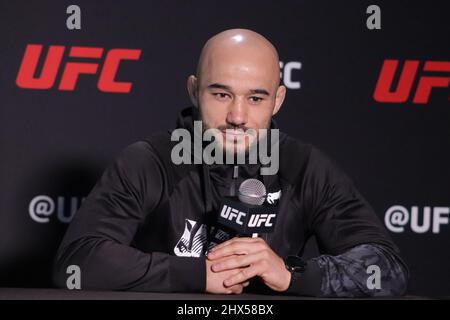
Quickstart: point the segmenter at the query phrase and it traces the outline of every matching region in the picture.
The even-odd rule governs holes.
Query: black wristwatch
[[[286,257],[284,261],[286,269],[291,273],[291,278],[289,286],[287,290],[289,293],[289,289],[293,286],[291,285],[299,278],[301,274],[305,272],[308,263],[298,256],[291,255]]]
[[[303,273],[306,269],[307,263],[301,258],[297,256],[292,255],[285,257],[285,263],[286,269],[292,273]]]

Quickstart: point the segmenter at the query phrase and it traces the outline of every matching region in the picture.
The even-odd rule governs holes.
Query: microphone
[[[223,225],[232,229],[240,236],[247,236],[252,234],[252,237],[256,237],[258,233],[269,233],[273,232],[275,226],[278,210],[277,206],[274,206],[265,204],[266,196],[266,189],[263,183],[257,179],[247,179],[240,184],[238,194],[238,199],[230,197],[224,198],[222,200],[218,222]]]
[[[266,196],[266,189],[264,185],[260,180],[256,179],[247,179],[241,183],[238,193],[238,197],[240,201],[246,204],[253,205],[258,205],[258,206],[263,204]]]

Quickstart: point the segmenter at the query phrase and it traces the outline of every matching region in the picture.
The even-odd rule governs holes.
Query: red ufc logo
[[[49,89],[53,87],[65,50],[64,46],[51,45],[48,50],[41,72],[39,76],[35,76],[36,68],[40,58],[43,45],[28,44],[16,79],[17,87],[28,89]],[[137,60],[140,58],[141,50],[135,49],[112,49],[107,52],[100,74],[97,85],[98,89],[103,92],[129,93],[133,83],[115,81],[115,77],[122,60]],[[64,69],[58,88],[59,90],[70,91],[74,90],[80,74],[96,74],[99,68],[99,63],[95,62],[66,62]],[[104,49],[95,47],[79,47],[75,46],[70,48],[68,57],[75,58],[101,59]]]
[[[385,60],[380,73],[373,96],[374,99],[378,102],[401,103],[406,102],[409,98],[410,94],[419,66],[419,61],[415,60],[406,60],[399,77],[396,89],[392,89],[393,80],[396,73],[399,62],[398,60]],[[446,76],[423,75],[419,77],[417,86],[413,100],[413,104],[424,104],[428,103],[431,91],[434,87],[448,88],[450,81],[450,77]],[[444,61],[425,61],[422,71],[427,72],[439,72],[450,73],[450,62]]]

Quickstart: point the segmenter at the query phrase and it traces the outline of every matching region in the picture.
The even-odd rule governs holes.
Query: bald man
[[[280,83],[279,59],[276,49],[266,38],[250,30],[232,29],[218,34],[207,41],[201,53],[196,74],[188,77],[187,88],[193,105],[180,113],[177,128],[169,134],[159,133],[128,146],[106,170],[85,201],[70,225],[57,253],[53,272],[55,284],[60,287],[66,287],[68,265],[77,265],[81,268],[81,289],[171,292],[201,292],[239,295],[242,291],[326,297],[353,297],[403,295],[407,286],[408,272],[397,248],[369,205],[354,187],[351,181],[335,164],[316,148],[279,132],[272,117],[280,110],[287,90]],[[245,236],[217,222],[223,198],[235,197],[242,182],[250,178],[260,180],[268,192],[264,205],[276,208],[278,212],[273,232]],[[174,161],[176,138],[188,133],[193,141],[199,133],[197,123],[201,125],[200,133],[212,132],[216,156],[220,150],[233,155],[233,162],[211,163],[204,161]],[[270,138],[270,153],[278,163],[276,172],[269,175],[262,173],[267,164],[259,159],[255,163],[249,162],[251,150]],[[316,238],[321,255],[307,261],[302,258],[305,244],[312,235]],[[188,159],[195,159],[195,150],[189,149]],[[242,155],[245,163],[236,162],[237,155]],[[204,142],[201,151],[207,150]]]

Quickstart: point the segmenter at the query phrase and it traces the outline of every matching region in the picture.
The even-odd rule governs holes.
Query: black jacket
[[[206,283],[205,252],[208,245],[209,233],[216,225],[217,213],[221,197],[229,194],[243,179],[259,176],[260,165],[241,165],[238,170],[239,176],[235,181],[232,176],[233,166],[215,165],[173,164],[170,157],[172,148],[176,142],[172,142],[169,133],[158,133],[142,141],[134,143],[123,150],[112,165],[108,167],[74,217],[57,252],[53,275],[55,284],[60,287],[66,287],[66,267],[77,264],[81,270],[81,288],[86,289],[175,292],[204,292]],[[325,296],[403,295],[407,282],[407,269],[398,255],[398,249],[393,243],[370,206],[357,191],[347,176],[317,148],[294,139],[280,132],[280,164],[278,174],[265,182],[270,192],[281,191],[277,221],[274,232],[264,236],[268,244],[279,256],[302,255],[305,244],[311,236],[315,236],[322,255],[309,261],[305,273],[288,289],[290,294]],[[368,276],[366,269],[371,264],[379,265],[382,273],[381,289],[368,289],[366,283]],[[177,126],[192,130],[192,122],[197,116],[191,107],[181,113]],[[232,234],[224,232],[215,236],[216,242],[230,238]]]

